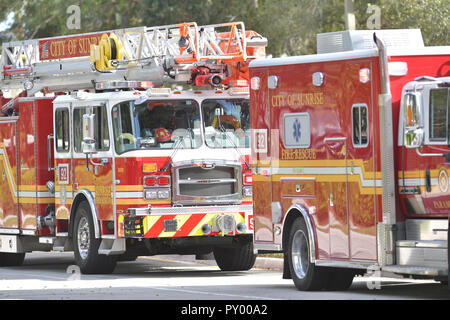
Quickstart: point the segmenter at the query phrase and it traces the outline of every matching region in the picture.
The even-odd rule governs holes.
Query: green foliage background
[[[7,24],[7,28],[0,32],[0,40],[6,41],[65,35],[77,33],[91,32],[144,25],[149,26],[163,25],[194,21],[201,25],[243,20],[247,29],[255,30],[269,39],[267,53],[275,57],[282,55],[293,55],[315,53],[315,38],[317,33],[341,30],[345,30],[345,13],[343,0],[141,0],[65,0],[1,0],[0,5],[0,20]],[[367,22],[372,13],[366,10],[372,5],[377,5],[381,10],[381,28],[421,28],[426,45],[449,45],[449,16],[450,0],[354,0],[354,9],[357,29],[367,29]],[[66,9],[71,5],[78,5],[81,10],[81,29],[71,31],[65,24],[70,15]]]

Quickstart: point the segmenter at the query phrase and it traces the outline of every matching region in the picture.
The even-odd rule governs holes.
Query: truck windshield
[[[241,99],[229,99],[215,100],[205,100],[202,104],[202,110],[204,125],[206,145],[213,148],[246,148],[250,147],[250,123],[249,100]]]
[[[189,149],[198,148],[201,144],[200,120],[198,103],[193,100],[171,100],[151,101],[149,100],[136,105],[134,101],[121,102],[115,105],[112,110],[112,118],[116,152],[119,154],[132,150],[153,149],[165,149],[182,148]]]

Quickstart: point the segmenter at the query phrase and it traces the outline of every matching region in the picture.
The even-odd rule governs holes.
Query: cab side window
[[[95,126],[96,148],[97,151],[108,151],[110,147],[110,143],[108,127],[107,114],[105,106],[94,106],[92,107],[75,108],[73,112],[73,119],[74,127],[73,131],[74,137],[74,148],[75,152],[80,153],[82,152],[82,124],[83,114],[89,113],[89,109],[91,109],[93,114],[95,114]]]
[[[366,104],[356,104],[352,106],[352,142],[355,147],[364,147],[368,145],[368,108]]]
[[[68,152],[70,147],[69,140],[69,113],[68,109],[57,109],[55,112],[55,131],[56,139],[55,137],[56,148],[57,152]]]
[[[449,130],[449,101],[448,89],[446,88],[444,89],[438,89],[430,90],[430,102],[429,125],[429,137],[430,141],[440,141],[444,142],[448,140]]]

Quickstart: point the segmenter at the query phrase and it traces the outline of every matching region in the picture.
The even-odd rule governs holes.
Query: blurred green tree
[[[0,22],[3,21],[3,30],[0,29],[0,40],[6,41],[65,35],[144,25],[150,26],[172,24],[194,21],[201,25],[243,20],[247,29],[255,30],[269,39],[267,53],[273,56],[307,54],[315,53],[316,33],[345,30],[345,18],[344,1],[338,0],[194,0],[187,1],[175,0],[79,0],[73,3],[61,0],[25,0],[19,1],[7,0],[0,2]],[[354,0],[354,11],[357,29],[366,29],[373,13],[369,8],[379,7],[381,28],[421,28],[426,45],[447,45],[449,41],[449,16],[450,0],[413,0],[403,1],[381,0]],[[71,15],[67,10],[73,4],[80,8],[80,29],[69,28],[67,22]]]

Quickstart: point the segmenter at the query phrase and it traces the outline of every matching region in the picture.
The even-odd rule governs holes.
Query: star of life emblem
[[[294,123],[293,124],[293,134],[294,138],[298,143],[301,138],[301,126],[299,121],[297,120],[299,119],[295,119]]]

